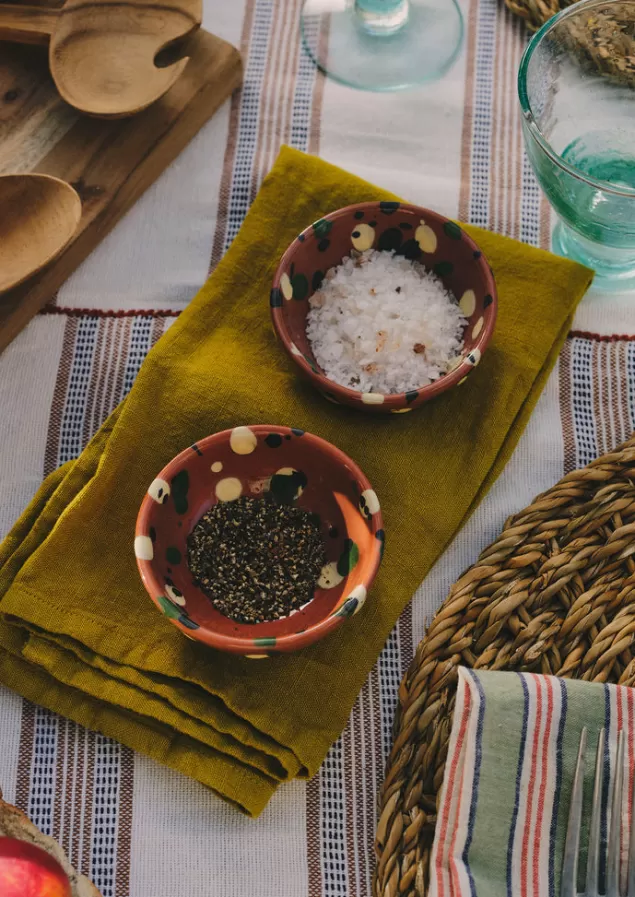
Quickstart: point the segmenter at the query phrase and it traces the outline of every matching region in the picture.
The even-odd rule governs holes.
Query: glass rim
[[[622,197],[635,198],[635,188],[625,187],[617,187],[609,182],[601,180],[585,174],[567,162],[555,151],[538,126],[532,111],[527,91],[527,73],[530,60],[537,47],[551,30],[558,26],[561,21],[574,16],[583,10],[620,4],[629,3],[635,7],[635,0],[579,0],[550,18],[532,37],[523,54],[517,75],[517,89],[522,115],[530,135],[555,165],[575,178],[598,190]]]

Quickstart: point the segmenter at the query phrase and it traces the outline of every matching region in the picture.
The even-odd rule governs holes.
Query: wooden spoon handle
[[[32,44],[47,45],[57,23],[58,19],[58,10],[0,3],[0,40],[24,44]]]

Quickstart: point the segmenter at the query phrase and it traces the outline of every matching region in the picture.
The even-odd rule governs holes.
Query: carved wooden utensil
[[[53,79],[62,98],[83,113],[100,117],[117,118],[134,114],[148,107],[171,87],[184,70],[188,60],[183,54],[186,41],[200,27],[202,15],[201,0],[169,0],[161,4],[148,0],[70,0],[59,10],[0,3],[0,40],[24,43],[49,44],[49,64]]]
[[[43,174],[0,175],[0,294],[19,284],[44,267],[62,251],[73,238],[81,217],[81,201],[76,191],[65,181]]]

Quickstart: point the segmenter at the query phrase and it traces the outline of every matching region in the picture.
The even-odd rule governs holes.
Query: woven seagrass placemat
[[[379,799],[379,818],[375,847],[377,863],[374,881],[374,897],[422,897],[427,891],[429,858],[434,835],[437,796],[441,786],[451,724],[458,665],[479,669],[520,670],[635,686],[635,435],[617,450],[570,474],[507,521],[500,535],[458,580],[432,622],[400,686],[393,745]]]

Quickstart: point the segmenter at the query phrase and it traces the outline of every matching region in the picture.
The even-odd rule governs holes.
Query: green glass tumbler
[[[559,219],[553,234],[553,251],[581,262],[596,270],[596,284],[604,289],[635,289],[635,0],[582,0],[551,18],[531,40],[520,64],[518,87],[526,151],[540,185]]]

